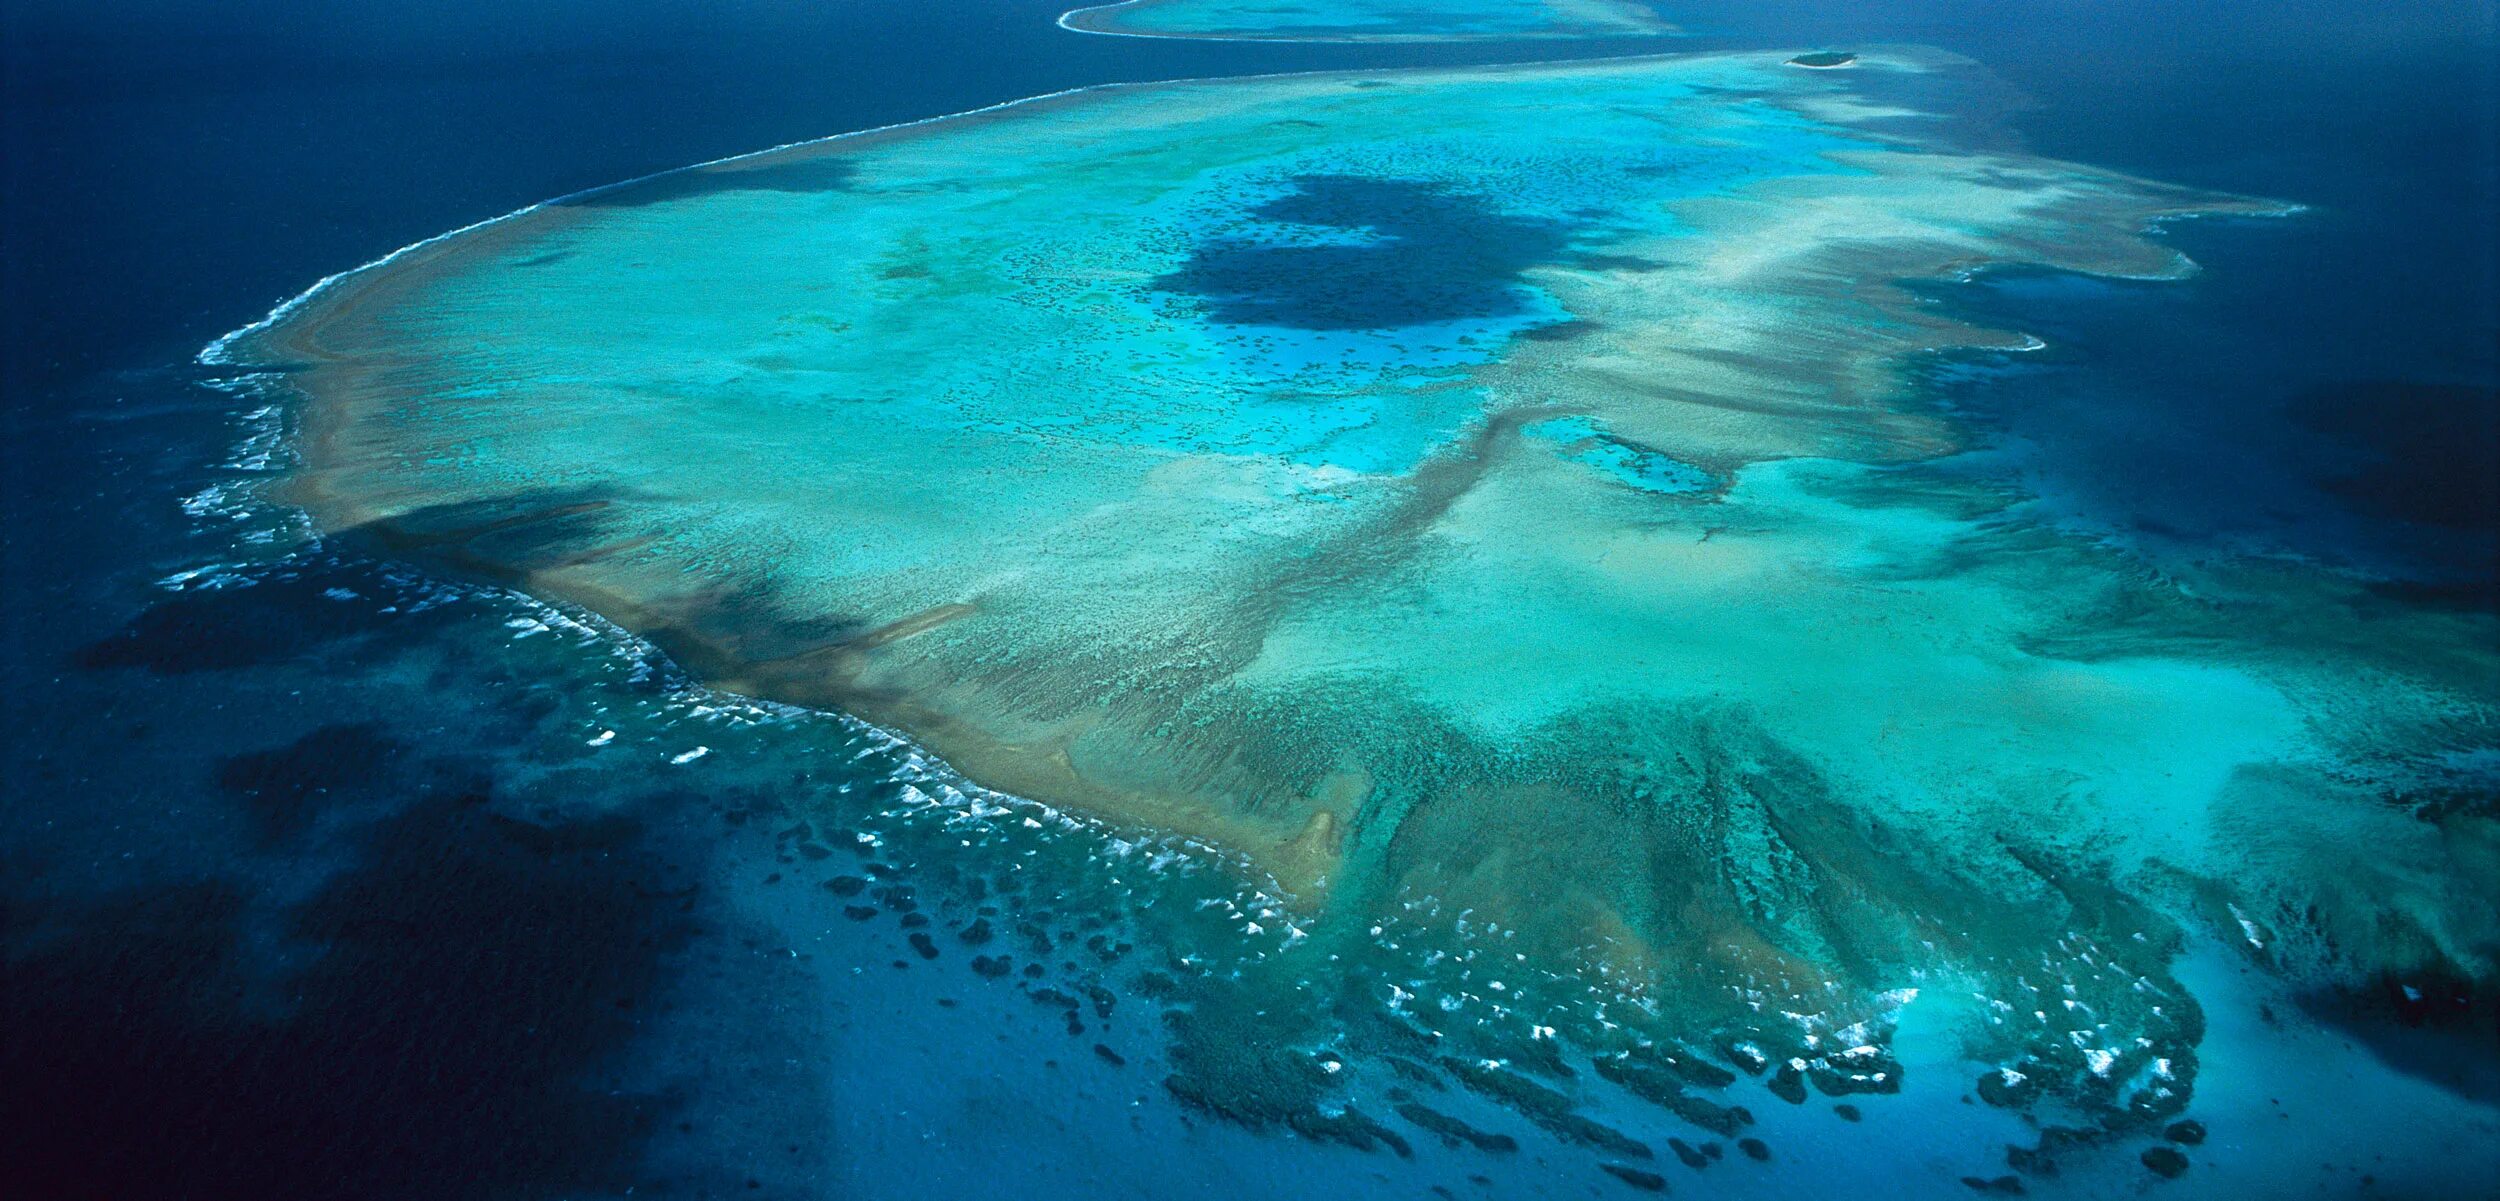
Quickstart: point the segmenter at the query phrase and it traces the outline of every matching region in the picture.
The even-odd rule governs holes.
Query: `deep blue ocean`
[[[1077,36],[1052,26],[1061,0],[259,0],[0,0],[0,315],[0,506],[0,1119],[0,1195],[29,1197],[910,1196],[1418,1195],[1464,1174],[1205,1124],[1119,1059],[1149,1056],[1149,1032],[1110,1024],[1072,1041],[1028,1010],[981,1003],[961,955],[923,963],[891,924],[822,921],[839,897],[773,900],[805,864],[769,791],[570,772],[560,786],[633,796],[629,820],[570,822],[547,781],[547,729],[586,706],[664,725],[670,670],[510,636],[530,610],[339,551],[286,562],[231,590],[168,592],[159,580],[230,560],[242,528],[214,513],[259,400],[203,386],[197,349],[328,274],[533,201],[686,163],[1097,82],[1554,55],[1556,46],[1266,46]],[[2049,351],[1940,367],[1937,395],[1987,436],[1955,469],[2016,474],[2061,521],[2168,556],[2256,550],[2354,567],[2427,604],[2489,606],[2500,596],[2500,21],[2490,0],[2227,2],[2220,0],[1689,0],[1669,12],[1696,35],[1673,48],[1931,43],[1971,56],[2007,84],[2012,129],[2042,153],[2307,207],[2293,218],[2190,221],[2166,235],[2206,269],[2187,283],[2141,284],[2022,272],[1932,289],[1938,303],[2045,338]],[[813,765],[808,787],[886,786],[875,758]]]

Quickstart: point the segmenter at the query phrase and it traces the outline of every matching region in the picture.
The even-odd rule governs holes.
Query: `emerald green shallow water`
[[[1103,88],[720,164],[571,199],[418,248],[322,289],[232,350],[290,376],[307,401],[299,497],[320,521],[608,612],[728,689],[845,709],[912,734],[985,785],[1232,848],[1277,882],[1278,906],[1248,924],[1276,954],[1234,967],[1178,1026],[1176,1089],[1239,1116],[1362,1138],[1331,1100],[1356,1049],[1389,1053],[1603,1147],[1527,1082],[1575,1046],[1632,1093],[1686,1106],[1690,1047],[1838,1095],[1899,1087],[1890,1024],[1918,989],[1953,995],[1957,1054],[2012,1069],[1996,1099],[2095,1129],[2156,1123],[2184,1106],[2203,1018],[2168,966],[2187,927],[2338,972],[2493,967],[2495,836],[2485,820],[2418,821],[2407,809],[2467,786],[2493,739],[2490,619],[2394,607],[2353,582],[2284,565],[2217,564],[2185,579],[2027,521],[2021,495],[1920,467],[1960,438],[1915,388],[1911,365],[2024,338],[1946,322],[1894,283],[2013,263],[2159,278],[2190,269],[2145,229],[2160,218],[2278,207],[1942,141],[1914,106],[1967,68],[1931,51],[1886,50],[1841,73],[1800,70],[1767,53]]]
[[[1266,0],[1130,0],[1074,10],[1062,18],[1062,25],[1079,31],[1140,36],[1201,37],[1253,40],[1391,41],[1650,36],[1675,32],[1648,7],[1628,0],[1445,0],[1427,7],[1410,0],[1312,0],[1307,4]]]

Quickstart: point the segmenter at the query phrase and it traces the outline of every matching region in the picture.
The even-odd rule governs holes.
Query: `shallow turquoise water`
[[[1598,424],[1586,418],[1555,418],[1523,427],[1522,434],[1562,444],[1562,452],[1575,461],[1605,473],[1633,487],[1657,493],[1692,493],[1710,490],[1715,482],[1707,473],[1659,453],[1608,437]]]
[[[1273,1196],[1409,1195],[1429,1184],[1503,1195],[1633,1194],[1600,1171],[1600,1159],[1661,1170],[1679,1193],[1969,1195],[1961,1177],[2009,1172],[2003,1148],[2036,1137],[2016,1111],[1963,1099],[2003,1064],[2034,1052],[2028,1032],[1993,1047],[1990,1000],[2064,1023],[2046,1032],[2086,1037],[2041,1074],[2092,1087],[2087,1051],[2116,1053],[2129,1030],[2170,1039],[2104,977],[2110,956],[2075,935],[2110,934],[2117,918],[2043,921],[1997,943],[2008,951],[1966,982],[1930,960],[1857,969],[1876,996],[1919,988],[1827,1019],[1822,1004],[1792,1006],[1827,1037],[1854,1027],[1901,1065],[1904,1091],[1855,1097],[1855,1123],[1815,1084],[1792,1106],[1757,1077],[1691,1091],[1713,1103],[1745,1104],[1771,1163],[1757,1166],[1714,1132],[1632,1097],[1593,1066],[1604,1028],[1564,1001],[1618,964],[1529,981],[1500,962],[1518,941],[1448,909],[1382,925],[1394,952],[1301,921],[1222,870],[1147,867],[1165,851],[1136,829],[1078,824],[981,794],[918,750],[806,713],[757,709],[708,693],[674,674],[663,657],[590,623],[490,589],[453,600],[404,571],[304,542],[275,510],[224,525],[239,505],[233,489],[259,477],[282,430],[255,418],[253,448],[223,459],[224,398],[180,400],[190,390],[154,374],[111,382],[93,414],[49,420],[37,441],[96,453],[52,456],[7,484],[60,491],[11,549],[44,547],[42,575],[14,591],[44,615],[26,637],[14,780],[32,802],[12,809],[10,915],[64,913],[59,898],[144,881],[240,951],[158,939],[144,908],[77,910],[83,938],[32,942],[12,926],[11,967],[34,961],[56,982],[63,949],[93,948],[105,968],[136,961],[145,970],[95,973],[40,1023],[64,1081],[129,1064],[141,1112],[218,1100],[210,1121],[132,1124],[142,1139],[251,1128],[316,1110],[344,1136],[305,1142],[303,1163],[386,1184],[411,1166],[388,1152],[420,1129],[443,1162],[520,1165],[487,1174],[518,1192],[583,1195],[691,1181],[817,1195],[971,1195],[1016,1178],[1038,1194],[1100,1196],[1110,1180],[1140,1196],[1173,1184]],[[2491,1117],[2468,1070],[2481,1045],[2442,1040],[2438,976],[2402,968],[2386,981],[2369,974],[2381,963],[2472,962],[2473,878],[2452,875],[2456,848],[2472,850],[2489,758],[2469,725],[2416,744],[2404,727],[2423,684],[2475,688],[2471,672],[2440,676],[2441,657],[2487,637],[2367,593],[2312,594],[2340,576],[2197,570],[2221,551],[2202,542],[2161,588],[2113,587],[2113,572],[2052,567],[2036,508],[1994,505],[1966,485],[2002,477],[1973,459],[1945,475],[1827,461],[1730,469],[1726,502],[1695,503],[1700,494],[1650,494],[1534,434],[1503,460],[1500,503],[1441,527],[1468,555],[1510,556],[1527,571],[1560,566],[1544,589],[1484,595],[1475,584],[1423,592],[1461,606],[1478,635],[1422,624],[1418,643],[1515,751],[1542,680],[1516,669],[1518,647],[1600,677],[1698,682],[1750,698],[1796,698],[1777,713],[1775,740],[1735,726],[1603,732],[1568,749],[1668,748],[1693,757],[1694,778],[1632,755],[1559,753],[1512,770],[1511,780],[1564,780],[1615,805],[1554,804],[1550,823],[1524,820],[1537,806],[1490,805],[1437,814],[1429,797],[1388,856],[1433,850],[1435,825],[1482,846],[1498,830],[1506,850],[1541,842],[1571,849],[1539,882],[1626,876],[1623,847],[1730,850],[1720,861],[1781,949],[1860,956],[1883,933],[1893,906],[1937,923],[2029,923],[2059,894],[2086,906],[2109,885],[2179,924],[2189,950],[2146,963],[2152,985],[2194,997],[2203,1020],[2190,1111],[2215,1128],[2173,1189],[2338,1197],[2378,1190],[2471,1194],[2491,1173]],[[1973,832],[1954,815],[1984,803],[2002,774],[1933,771],[1863,795],[1916,810],[1908,845],[1879,845],[1861,872],[1818,822],[1862,815],[1827,807],[1794,774],[1796,748],[1897,747],[1956,722],[2052,769],[2019,783],[2061,803],[1982,833],[2028,856],[2021,868],[1974,859],[1992,907],[1957,909],[1952,898],[1891,891],[1934,881],[1919,850]],[[2012,301],[1984,322],[2061,344],[2047,373],[2097,379],[2095,365],[2148,340],[2138,325],[2172,327],[2183,343],[2208,327],[2218,304],[2268,315],[2308,310],[2251,301],[2240,271],[2288,246],[2308,252],[2315,218],[2176,236],[2212,268],[2204,279],[2063,289]],[[1342,1059],[1331,1101],[1379,1119],[1414,1144],[1415,1159],[1212,1122],[1162,1085],[1209,1044],[1314,1049]],[[1465,1086],[1420,1086],[1375,1056],[1416,1045],[1362,1016],[1389,1007],[1569,1100],[1653,1156],[1616,1158]],[[565,970],[547,978],[599,979],[619,966],[667,983],[622,999],[639,1000],[630,1030],[598,1043],[632,1057],[630,1070],[510,1074],[619,1010],[603,992],[578,1005],[538,1003],[505,969],[514,957],[561,945]],[[1726,579],[1726,568],[1749,554],[1778,569],[1712,594],[1646,579],[1623,593],[1696,602],[1672,624],[1542,627],[1613,599],[1605,573],[1582,570],[1673,553],[1695,580]],[[498,1111],[516,1115],[496,1130],[422,1103],[390,1053],[456,1056],[497,1102],[514,1095],[582,1104]],[[2151,461],[2209,463],[2165,411],[2230,425],[2182,380],[2179,403],[2079,384],[2074,406],[2148,416],[2127,444]],[[1170,1038],[1167,1014],[1219,1008],[1233,979],[1263,1004],[1316,982],[1353,1017],[1278,1007],[1269,1027]],[[1434,369],[1469,379],[1572,328],[1541,318],[1589,303],[1572,278],[1518,292],[1498,353]],[[2160,1188],[2134,1156],[2136,1140],[2063,1156],[2062,1174],[2025,1177],[2036,1194],[2133,1196]],[[510,1154],[604,1111],[595,1098],[658,1106],[690,1094],[688,1111],[557,1160]],[[971,968],[961,934],[980,905],[1032,922],[1066,951],[1037,955],[1020,931],[983,946],[1018,958],[1019,972],[994,981]],[[165,965],[213,963],[313,1005],[195,1026],[184,1015],[227,1011],[222,974],[198,985]],[[1396,1111],[1393,1089],[1428,1091],[1421,1103],[1520,1143],[1511,1153],[1447,1146]],[[2298,773],[2242,772],[2229,765],[2253,740],[2293,748],[2293,767],[2352,754],[2366,770],[2323,789]],[[362,252],[273,254],[292,285],[426,230],[486,213],[409,206],[428,215]],[[1306,429],[1278,437],[1344,465],[1402,462],[1403,448],[1449,437],[1427,420],[1446,410],[1419,406],[1417,429],[1342,456]],[[2023,304],[2073,312],[2112,296],[2175,296],[2105,326],[2034,325]],[[1619,522],[1656,531],[1578,561],[1521,553]],[[1183,996],[1149,987],[1156,950],[1185,950],[1212,980],[1190,977]],[[1356,671],[1396,630],[1351,624],[1361,639],[1336,644],[1330,662]],[[2227,187],[2312,200],[2279,173],[2214,170]],[[2215,883],[2163,874],[2191,850],[2243,872]],[[762,123],[668,161],[790,135]],[[2212,615],[2182,643],[2170,604],[2203,597]],[[2079,603],[1996,626],[2008,607],[2057,593]],[[317,962],[358,964],[368,991],[342,991],[339,974],[296,975]],[[2438,326],[2435,302],[2391,306],[2390,325]],[[1134,945],[1101,967],[1086,941],[1111,927]],[[2349,1017],[2331,1005],[2433,1019],[2423,1030]],[[1687,1170],[1666,1140],[1717,1146],[1722,1158]],[[2017,643],[2028,675],[1992,676],[1987,656]],[[2168,470],[2170,491],[2255,477]],[[866,892],[904,878],[920,890],[916,911]],[[1085,1032],[1071,1035],[1046,991],[1077,997]],[[933,495],[984,484],[926,463]],[[804,433],[787,408],[760,412],[749,428]],[[229,1070],[194,1081],[171,1044]],[[54,1148],[111,1136],[110,1124],[66,1128]],[[2098,1017],[2072,1020],[2057,994],[2075,985]],[[546,373],[566,387],[598,379],[597,362]],[[1353,590],[1325,574],[1298,587],[1324,600]],[[1649,865],[1659,876],[1706,878],[1711,863]],[[1092,1016],[1088,984],[1117,994],[1107,1023]],[[236,1171],[211,1154],[184,1165],[197,1179]],[[2447,109],[2398,115],[2385,128],[2420,130]],[[342,187],[329,157],[294,179]],[[1403,712],[1381,719],[1395,735],[1433,728]],[[465,818],[438,829],[443,803],[466,791]],[[940,957],[924,960],[908,935],[937,931]],[[2288,694],[2306,723],[2266,725]],[[868,856],[841,845],[853,830],[882,840]],[[2350,69],[2337,53],[2306,56],[2324,75]],[[1844,900],[1818,913],[1800,879]],[[1922,751],[1874,755],[1877,767],[1920,763]],[[1122,431],[1177,445],[1188,429]],[[692,898],[700,933],[667,916]],[[1376,694],[1318,691],[1321,700],[1377,703]],[[982,1048],[983,1075],[962,1071],[964,1048]],[[690,575],[724,571],[729,558],[693,560]],[[2117,1072],[2132,1088],[2150,1068],[2135,1060]],[[1551,1058],[1535,1025],[1565,1030]],[[1655,432],[1607,429],[1645,450]],[[2076,811],[2107,805],[2107,822],[2075,822]],[[169,888],[159,871],[219,886]],[[268,246],[257,222],[230,240]],[[541,925],[473,915],[549,914]],[[2083,469],[2050,453],[2033,459],[2063,472]],[[874,878],[848,898],[823,886]],[[313,815],[289,825],[288,792]],[[606,164],[574,183],[632,173]],[[857,921],[844,912],[864,900],[879,913]],[[1887,920],[1833,921],[1833,915],[1881,913]]]
[[[2015,1164],[2152,1138],[2191,1102],[2202,1011],[2169,973],[2189,921],[2250,912],[2384,963],[2484,937],[2472,828],[2452,851],[2376,808],[2372,790],[2426,787],[2480,739],[2489,655],[2464,624],[2356,608],[2346,581],[2234,564],[2176,592],[2111,548],[2024,520],[2017,494],[1924,465],[1958,450],[1960,430],[1904,382],[1900,361],[2032,340],[1942,319],[1895,282],[2008,263],[2169,280],[2192,268],[2145,230],[2164,217],[2285,208],[1942,139],[1901,107],[1967,87],[1967,63],[1901,48],[1818,73],[1771,53],[1261,78],[1101,90],[703,167],[536,208],[346,279],[229,348],[246,363],[287,364],[308,405],[304,496],[319,519],[615,615],[729,690],[845,709],[912,733],[983,785],[1231,851],[1270,882],[1256,899],[1205,898],[1245,954],[1177,992],[1168,1088],[1236,1121],[1372,1148],[1457,1125],[1408,1091],[1421,1075],[1603,1153],[1648,1158],[1604,1093],[1555,1091],[1581,1070],[1727,1138],[1748,1122],[1684,1089],[1734,1083],[1705,1053],[1764,1074],[1774,1099],[1886,1097],[1906,1088],[1894,1035],[1921,994],[1953,1036],[1920,1052],[2045,1128]],[[2356,839],[2424,864],[2414,884],[2358,907],[2313,885]],[[1228,936],[1192,926],[1140,939],[1193,948]],[[2255,595],[2253,624],[2199,595]]]
[[[1426,5],[1407,0],[1310,0],[1304,4],[1265,0],[1134,0],[1075,10],[1062,21],[1080,30],[1131,35],[1269,40],[1440,40],[1651,36],[1674,32],[1638,0],[1444,0]]]

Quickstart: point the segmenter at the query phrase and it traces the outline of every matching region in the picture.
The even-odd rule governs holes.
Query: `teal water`
[[[1157,530],[1112,507],[1037,561],[1010,530],[932,573],[975,613],[826,614],[820,515],[846,505],[902,510],[1067,487],[1056,449],[1009,473],[975,456],[812,476],[846,376],[906,376],[939,354],[867,355],[748,409],[710,407],[732,390],[809,370],[805,355],[704,356],[707,326],[621,322],[688,275],[663,259],[647,289],[587,271],[547,309],[600,306],[577,355],[532,363],[533,323],[455,363],[471,380],[431,427],[403,401],[365,470],[406,473],[391,518],[311,535],[271,477],[307,453],[316,409],[274,379],[133,373],[42,419],[5,486],[38,520],[11,529],[10,1158],[75,1165],[136,1195],[1961,1195],[2011,1176],[2039,1196],[2473,1194],[2494,1174],[2476,977],[2490,757],[2486,618],[2331,563],[2253,553],[2174,525],[2164,555],[2110,535],[2108,495],[2162,517],[2291,493],[2244,463],[2266,449],[2262,409],[2231,401],[2242,348],[2303,341],[2286,381],[2368,370],[2466,370],[2415,357],[2464,319],[2426,292],[2340,324],[2340,283],[2381,279],[2351,248],[2442,244],[2436,219],[2366,236],[2367,189],[2178,148],[2174,126],[2075,96],[2170,94],[2143,56],[2212,14],[2131,32],[2067,25],[2055,59],[2112,82],[2049,89],[2064,160],[1999,156],[1970,171],[1968,94],[1875,71],[1795,83],[1956,121],[1823,110],[1772,72],[1771,109],[1884,151],[1682,214],[1634,213],[1588,246],[1554,242],[1563,207],[1510,203],[1499,187],[1238,186],[1150,257],[1003,251],[1041,296],[1071,276],[1154,298],[1116,320],[1196,328],[1201,382],[1307,371],[1333,410],[1272,393],[1248,434],[1214,401],[1092,435],[1026,404],[997,439],[1302,472],[1294,504],[1375,515],[1384,496],[1414,535],[1300,540],[1257,516],[1277,502],[1171,470],[1154,483],[1235,507],[1129,559]],[[1088,772],[1140,735],[1244,758],[1181,764],[1210,803],[1118,820],[1124,795],[1056,808],[983,787],[874,728],[716,690],[741,667],[801,655],[756,692],[915,661],[998,692]],[[529,147],[454,153],[415,131],[347,158],[482,169],[341,206],[370,248],[258,223],[168,258],[148,288],[236,324],[229,245],[293,285],[432,229],[639,168],[598,157],[603,128],[643,92],[684,95],[648,70],[620,98]],[[1033,12],[1027,48],[1063,73],[999,71],[996,44],[817,112],[713,123],[718,97],[635,125],[646,166],[1098,76],[1251,72],[1312,52],[1073,36]],[[678,219],[754,208],[722,238],[840,226],[860,174],[801,160],[716,189],[708,173],[579,201],[577,258],[623,233],[682,250]],[[2078,160],[2255,195],[2338,203],[2298,215],[2175,227],[2152,243],[2090,204],[2020,217],[2042,191],[2087,185],[2121,208],[2226,204]],[[654,485],[630,496],[573,471],[577,491],[397,507],[478,473],[540,470],[564,440],[606,439]],[[2384,47],[2312,47],[2304,73],[2222,74],[2198,112],[2262,112],[2283,92],[2321,95]],[[1974,257],[2164,277],[1935,287],[1948,307],[1865,287]],[[1856,12],[1742,44],[1829,45],[1851,21],[1937,37],[1997,62],[1998,27],[1966,16]],[[671,657],[584,609],[444,580],[630,585]],[[741,294],[728,257],[710,306],[814,313],[834,248],[756,276],[795,281]],[[238,219],[348,186],[310,150],[264,200],[220,217],[218,171],[166,228]],[[1973,339],[1952,404],[1850,349]],[[1263,777],[1316,781],[1247,807],[1226,838],[1175,834]],[[2282,526],[2405,560],[2359,507]],[[1264,587],[1189,578],[1247,547],[1291,547]],[[648,340],[666,386],[567,409],[552,389],[616,388]],[[965,49],[920,17],[825,43]],[[754,640],[708,659],[641,598]],[[2392,435],[2449,391],[2361,390]],[[2301,156],[2399,161],[2389,139],[2297,138]],[[285,145],[347,116],[267,94]],[[460,276],[560,271],[550,251],[454,262]],[[2382,127],[2436,142],[2452,105],[2377,112]],[[1167,644],[1095,636],[1150,627],[1132,606],[1177,595]],[[2361,92],[2445,95],[2440,71],[2393,71]],[[850,550],[867,575],[915,562],[911,538]],[[1434,262],[1449,286],[1413,288],[1370,262]],[[995,373],[1048,397],[1067,358]],[[146,243],[80,207],[105,257]],[[2212,1136],[2174,1141],[2157,1115],[2182,1105]],[[186,95],[178,108],[261,113],[250,97]],[[755,67],[739,86],[781,92],[810,74]],[[1987,441],[1998,420],[2043,439],[2018,456]],[[549,75],[530,111],[563,113],[573,84]],[[2191,1166],[2162,1183],[2139,1157],[2175,1148]],[[1029,589],[1034,605],[985,621],[978,604]],[[745,497],[778,488],[786,507],[734,520]],[[640,430],[566,431],[612,407]]]
[[[1663,493],[1692,493],[1710,490],[1715,483],[1707,473],[1657,452],[1609,437],[1597,423],[1585,418],[1554,418],[1523,427],[1521,434],[1562,444],[1562,452],[1572,459],[1642,490]]]
[[[1413,1092],[1457,1089],[1618,1160],[1657,1157],[1599,1093],[1555,1091],[1583,1072],[1723,1139],[1761,1121],[1702,1094],[1758,1072],[1778,1102],[1894,1096],[1910,1070],[1894,1037],[1923,995],[1927,1062],[2034,1127],[2005,1166],[2043,1174],[2062,1156],[2157,1150],[2192,1100],[2203,1011],[2172,973],[2190,922],[2403,971],[2483,943],[2481,826],[2416,829],[2372,798],[2448,785],[2452,761],[2486,744],[2493,656],[2476,620],[2379,608],[2346,580],[2275,564],[2219,564],[2175,590],[2111,547],[2023,518],[2019,493],[1933,467],[1966,444],[1901,363],[2035,345],[2026,334],[1951,321],[1897,283],[2007,264],[2155,282],[2195,270],[2147,230],[2197,214],[2290,215],[2285,202],[2196,191],[1948,136],[1927,112],[1975,89],[1972,65],[1930,50],[1867,47],[1845,72],[1799,69],[1784,51],[1268,77],[1094,90],[710,165],[531,209],[340,279],[215,354],[284,370],[303,403],[305,463],[291,488],[322,524],[594,609],[640,631],[723,690],[840,709],[906,732],[985,787],[1234,854],[1263,890],[1252,903],[1208,899],[1250,951],[1227,971],[1173,977],[1169,1089],[1205,1111],[1365,1149],[1484,1129]],[[2418,874],[2360,898],[2317,885],[2353,844],[2381,847]],[[1199,948],[1202,930],[1145,939]]]

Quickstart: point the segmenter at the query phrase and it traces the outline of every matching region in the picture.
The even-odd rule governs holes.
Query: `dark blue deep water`
[[[815,857],[758,773],[718,786],[574,769],[549,785],[551,732],[627,712],[676,686],[665,664],[615,662],[508,637],[515,607],[342,552],[297,559],[235,588],[168,592],[158,580],[228,558],[237,530],[184,504],[229,477],[249,399],[201,386],[193,352],[319,278],[426,236],[562,193],[740,151],[1109,80],[1515,57],[1519,49],[1222,45],[1077,36],[1052,28],[1058,0],[259,0],[0,0],[6,177],[0,179],[0,699],[0,1194],[25,1197],[1088,1196],[1223,1192],[1417,1195],[1444,1176],[1397,1177],[1396,1161],[1199,1128],[1148,1078],[1117,1066],[1146,1036],[1112,1022],[1071,1042],[1027,1013],[951,1002],[975,986],[956,955],[924,963],[886,923],[815,931],[818,910],[768,901]],[[2019,474],[2061,520],[2170,555],[2258,549],[2360,568],[2426,605],[2489,605],[2500,590],[2500,287],[2495,286],[2495,20],[2489,0],[2291,3],[1698,0],[1669,9],[1706,46],[1930,42],[1971,55],[2022,96],[2012,127],[2044,153],[2309,206],[2293,219],[2192,222],[2169,235],[2207,269],[2185,285],[2011,273],[1935,291],[1940,303],[2043,336],[2050,351],[1940,370],[1941,397],[1988,435],[1964,466]],[[1226,260],[1188,285],[1216,294],[1273,263]],[[809,905],[891,890],[873,866]],[[810,787],[847,787],[840,762],[792,770]]]

